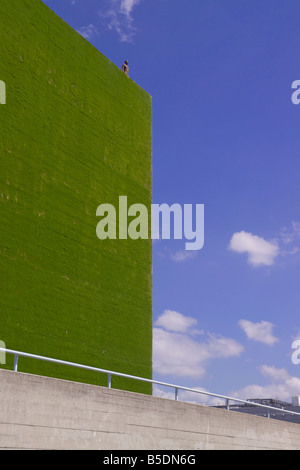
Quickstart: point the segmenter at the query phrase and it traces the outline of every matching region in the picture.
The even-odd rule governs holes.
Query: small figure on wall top
[[[125,61],[122,67],[122,71],[128,76],[129,76],[129,71],[128,60],[125,60]]]

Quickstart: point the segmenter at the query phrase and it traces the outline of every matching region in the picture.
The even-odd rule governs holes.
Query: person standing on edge
[[[128,76],[129,76],[129,73],[128,60],[125,60],[125,61],[122,67],[122,71]]]

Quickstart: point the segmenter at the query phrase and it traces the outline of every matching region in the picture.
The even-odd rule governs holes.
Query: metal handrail
[[[290,414],[300,416],[300,413],[284,409],[245,400],[213,393],[205,391],[159,381],[140,377],[119,372],[112,371],[100,368],[66,361],[47,357],[0,347],[0,352],[3,352],[14,355],[14,371],[18,372],[18,360],[19,356],[24,357],[45,361],[58,364],[70,366],[87,370],[108,374],[108,388],[111,388],[111,377],[116,376],[135,380],[167,387],[175,389],[175,400],[178,400],[178,391],[180,390],[187,391],[217,398],[224,399],[226,404],[226,409],[230,410],[230,401],[249,405],[263,408],[268,410],[267,417],[270,418],[270,414],[269,410],[279,411],[285,414]]]

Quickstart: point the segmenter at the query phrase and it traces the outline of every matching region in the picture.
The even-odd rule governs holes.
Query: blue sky
[[[153,243],[153,279],[154,377],[166,381],[243,398],[277,397],[290,402],[292,395],[300,395],[300,367],[291,362],[293,340],[300,337],[299,317],[300,299],[299,278],[300,248],[299,177],[300,172],[299,137],[300,108],[292,103],[292,81],[300,79],[299,45],[300,41],[299,17],[300,7],[298,0],[168,0],[43,0],[46,4],[119,67],[128,58],[131,78],[153,96],[153,203],[205,204],[205,246],[194,254],[184,251],[184,241],[162,240]],[[156,388],[157,395],[168,396],[168,391]]]

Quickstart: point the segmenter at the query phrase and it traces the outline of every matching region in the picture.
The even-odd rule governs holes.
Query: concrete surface
[[[0,449],[55,449],[154,450],[227,450],[249,450],[270,449],[300,450],[300,428],[298,424],[279,422],[274,420],[221,410],[134,393],[28,374],[4,370],[0,370],[1,397],[0,406]]]

